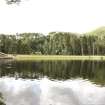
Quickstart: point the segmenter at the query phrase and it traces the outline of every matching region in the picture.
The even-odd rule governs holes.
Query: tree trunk
[[[94,52],[95,48],[94,43],[93,41],[93,56],[94,54],[95,50]]]
[[[84,55],[83,47],[82,40],[81,43],[81,54]]]

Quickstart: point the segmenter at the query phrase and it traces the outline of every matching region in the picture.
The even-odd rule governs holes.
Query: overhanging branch
[[[9,4],[20,3],[22,1],[20,0],[5,0],[7,4]]]

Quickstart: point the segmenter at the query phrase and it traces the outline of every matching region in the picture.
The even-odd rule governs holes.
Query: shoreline
[[[105,60],[105,56],[100,56],[96,55],[92,56],[94,55],[87,56],[89,55],[84,56],[86,55],[81,56],[75,55],[69,55],[71,56],[67,55],[17,55],[13,58],[18,61],[23,60],[23,61],[26,60],[37,60],[35,61],[42,60]]]

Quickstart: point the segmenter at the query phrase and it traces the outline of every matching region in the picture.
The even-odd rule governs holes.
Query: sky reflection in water
[[[36,80],[30,81],[32,80],[27,80],[21,79],[15,80],[15,78],[1,78],[0,81],[0,91],[3,95],[6,105],[105,105],[105,87],[101,87],[97,85],[93,84],[90,82],[86,80],[78,79],[62,81],[50,81],[49,79],[45,78],[44,78],[40,80]]]

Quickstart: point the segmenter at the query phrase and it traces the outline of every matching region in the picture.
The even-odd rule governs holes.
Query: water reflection
[[[5,100],[6,105],[105,105],[105,87],[100,87],[91,83],[91,82],[85,80],[79,79],[70,80],[64,81],[52,81],[46,78],[44,78],[40,80],[32,80],[34,81],[29,80],[25,80],[21,79],[15,80],[15,78],[3,78],[1,79],[0,80],[0,93],[1,91],[3,95]]]
[[[80,78],[87,79],[97,84],[104,85],[105,83],[105,62],[103,61],[42,61],[38,62],[32,61],[24,61],[19,62],[13,61],[14,62],[10,62],[2,63],[0,66],[0,76],[2,77],[6,76],[11,77],[15,77],[16,79],[20,78],[27,79],[40,79],[46,76],[50,79],[53,80],[66,80],[72,78]]]
[[[39,87],[38,84],[30,81],[17,80],[17,81],[13,79],[7,78],[3,79],[1,79],[0,82],[0,90],[2,93],[5,99],[5,101],[6,105],[40,105],[40,94],[41,92]]]
[[[105,62],[103,61],[42,61],[38,62],[32,61],[18,61],[20,62],[14,61],[9,61],[5,60],[7,61],[0,61],[0,94],[1,92],[0,99],[0,105],[51,105],[105,105],[105,86],[104,88],[105,82]]]

